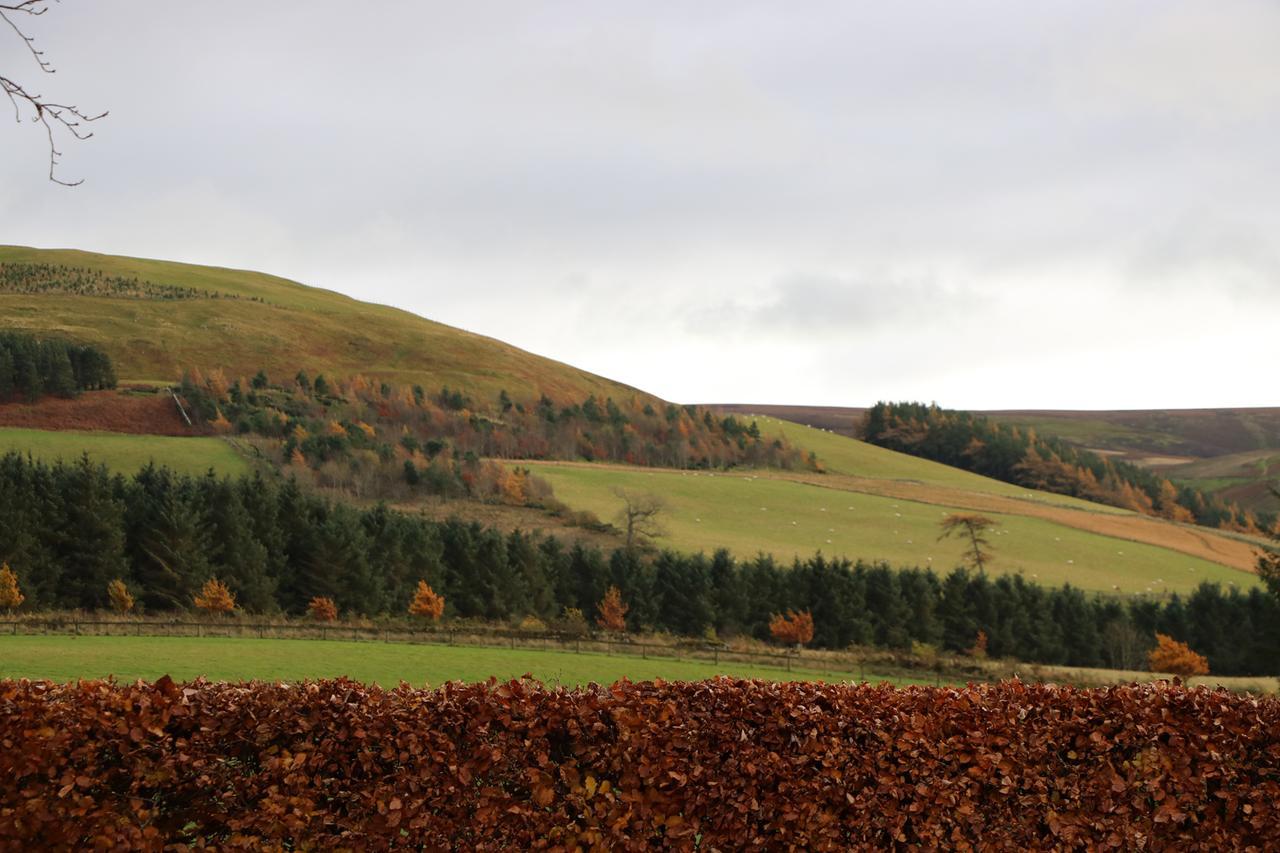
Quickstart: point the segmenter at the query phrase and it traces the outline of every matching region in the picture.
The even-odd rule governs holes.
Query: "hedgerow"
[[[123,847],[146,849],[171,844],[260,849],[752,849],[949,848],[1277,849],[1280,839],[1280,701],[1163,684],[1088,690],[1007,683],[954,690],[720,680],[698,683],[627,683],[573,690],[549,689],[530,681],[384,690],[344,680],[289,685],[174,683],[167,678],[148,684],[0,682],[0,845],[3,849]]]

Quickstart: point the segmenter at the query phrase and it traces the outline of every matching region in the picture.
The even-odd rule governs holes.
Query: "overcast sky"
[[[1280,405],[1280,2],[764,2],[539,2],[66,0],[29,26],[59,73],[41,80],[17,41],[0,32],[0,72],[88,109],[110,109],[91,142],[66,145],[61,176],[86,180],[74,190],[47,182],[44,141],[35,128],[0,125],[0,242],[84,249],[264,270],[487,334],[678,401],[863,405],[882,399],[922,399],[960,408],[1109,408]]]

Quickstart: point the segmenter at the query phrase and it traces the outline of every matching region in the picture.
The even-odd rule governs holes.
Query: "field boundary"
[[[718,664],[726,662],[759,664],[786,672],[828,673],[866,681],[867,661],[842,660],[825,657],[807,657],[795,650],[773,653],[738,650],[716,643],[665,644],[589,634],[580,636],[554,631],[534,632],[466,627],[416,629],[403,625],[289,624],[195,621],[123,621],[104,619],[0,619],[0,635],[178,637],[323,640],[457,646],[553,651],[630,657],[642,659],[661,658]],[[932,676],[939,686],[949,675],[942,665],[933,668],[911,670],[916,679]],[[872,676],[894,675],[881,671],[883,667],[873,666]]]

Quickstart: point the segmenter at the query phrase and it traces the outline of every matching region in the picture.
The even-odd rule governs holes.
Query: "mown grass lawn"
[[[718,675],[775,680],[851,680],[851,673],[797,669],[789,674],[784,668],[728,662],[722,663],[543,650],[347,641],[181,637],[27,636],[0,636],[0,678],[24,678],[60,681],[114,677],[121,681],[154,680],[166,674],[179,681],[204,676],[212,680],[292,681],[343,676],[391,687],[403,680],[415,686],[434,685],[453,680],[475,682],[494,677],[505,680],[528,674],[547,684],[578,685],[594,682],[608,684],[624,677],[633,680],[702,680]],[[896,684],[933,683],[927,679],[883,678],[867,673],[868,681],[889,680]]]

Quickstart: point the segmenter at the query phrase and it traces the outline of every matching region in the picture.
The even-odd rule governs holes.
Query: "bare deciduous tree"
[[[612,493],[623,501],[623,506],[615,518],[624,532],[626,551],[633,551],[647,546],[651,540],[665,534],[665,530],[659,522],[657,517],[667,509],[665,501],[660,496],[649,493],[636,493],[617,487]]]
[[[985,565],[991,561],[993,556],[989,549],[990,543],[983,535],[983,531],[995,525],[994,521],[982,515],[970,514],[952,514],[944,518],[940,525],[942,530],[939,540],[956,535],[967,541],[965,558],[978,573],[985,571]]]
[[[7,76],[0,75],[0,88],[14,108],[15,120],[20,123],[29,116],[30,120],[43,126],[48,140],[49,156],[49,181],[65,186],[76,186],[84,180],[66,181],[58,178],[56,173],[61,152],[58,147],[57,138],[58,134],[67,135],[76,140],[85,140],[94,135],[82,126],[107,116],[107,112],[88,114],[76,106],[54,102]],[[19,0],[19,2],[0,3],[0,21],[16,34],[40,71],[46,74],[55,74],[55,69],[36,45],[35,40],[16,21],[17,15],[39,16],[48,11],[50,0]]]

